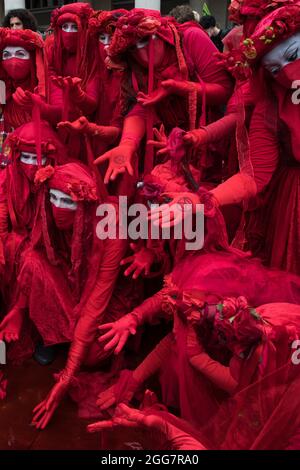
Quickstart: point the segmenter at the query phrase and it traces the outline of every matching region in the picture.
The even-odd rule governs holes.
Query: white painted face
[[[62,30],[65,32],[78,32],[78,28],[76,23],[71,22],[67,22],[62,25]]]
[[[77,211],[77,202],[73,201],[71,197],[67,194],[59,190],[55,189],[50,189],[49,193],[50,195],[50,201],[55,207],[60,208],[69,209],[73,211]]]
[[[26,152],[22,152],[20,156],[20,161],[25,164],[30,165],[38,165],[37,159],[37,155],[33,153]],[[46,163],[46,157],[42,157],[42,165],[45,165]]]
[[[264,67],[275,77],[284,67],[300,58],[300,32],[299,32],[282,42],[276,46],[262,58],[262,63]]]
[[[100,33],[99,36],[99,42],[103,44],[105,46],[109,46],[111,42],[111,35],[107,33]]]
[[[2,53],[2,61],[7,60],[12,58],[16,58],[26,60],[30,59],[30,53],[26,50],[23,48],[19,46],[18,47],[12,46],[6,46]]]

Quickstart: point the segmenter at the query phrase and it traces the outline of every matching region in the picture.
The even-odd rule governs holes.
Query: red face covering
[[[2,61],[2,67],[11,78],[16,81],[21,81],[26,79],[29,75],[31,71],[31,59],[26,59],[13,58]]]
[[[165,44],[163,40],[159,38],[155,38],[154,40],[153,38],[154,56],[154,67],[159,67],[163,62],[165,56],[166,50]],[[147,44],[147,45],[141,48],[140,49],[136,47],[133,53],[134,56],[137,61],[144,67],[148,67],[149,63],[149,44]]]
[[[59,230],[68,230],[72,228],[74,222],[76,211],[65,208],[59,208],[55,206],[52,203],[52,211],[55,222],[56,225]]]
[[[34,182],[35,175],[38,169],[38,166],[36,165],[32,165],[26,164],[22,162],[19,162],[20,167],[22,171],[29,181]]]
[[[75,53],[77,48],[78,40],[78,32],[71,32],[61,31],[62,36],[62,40],[63,46],[67,51],[71,53]]]
[[[293,82],[300,79],[300,59],[299,59],[282,68],[280,72],[276,75],[275,80],[280,83],[280,84],[286,88],[291,89],[292,87]]]

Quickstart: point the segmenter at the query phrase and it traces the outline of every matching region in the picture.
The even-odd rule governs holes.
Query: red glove
[[[109,388],[105,391],[99,394],[98,399],[96,403],[102,411],[104,411],[119,403],[129,403],[132,399],[140,387],[140,383],[135,380],[133,376],[133,372],[128,370],[123,370],[120,375],[120,377],[116,384]]]
[[[8,343],[19,340],[21,332],[24,316],[24,310],[16,306],[5,316],[0,325],[0,340],[4,340]]]
[[[170,95],[187,96],[196,89],[199,98],[203,97],[204,87],[200,83],[188,81],[170,79],[162,82],[160,88],[154,91],[150,96],[143,93],[139,93],[137,99],[143,106],[152,106],[158,103],[163,99]],[[226,102],[228,98],[228,90],[221,85],[214,83],[205,83],[206,100],[208,105],[219,105]]]
[[[137,116],[128,116],[124,123],[122,138],[119,146],[107,152],[95,160],[94,164],[99,164],[108,160],[109,164],[105,177],[104,182],[108,183],[110,179],[115,180],[119,174],[123,174],[127,170],[132,177],[134,173],[132,166],[132,160],[138,149],[140,142],[144,135],[146,128],[144,119]]]
[[[94,110],[95,110],[97,106],[97,102],[94,97],[87,94],[81,87],[82,81],[79,77],[64,77],[58,76],[60,77],[52,77],[52,80],[55,85],[62,89],[68,89],[69,91],[71,100],[75,102],[75,103],[81,110],[85,114],[92,114]]]
[[[117,427],[136,428],[141,427],[149,431],[153,431],[157,436],[157,433],[162,434],[164,444],[162,445],[163,449],[186,450],[205,450],[201,443],[188,434],[171,424],[161,416],[153,414],[146,414],[145,412],[131,408],[124,404],[120,404],[117,408],[114,417],[110,420],[101,421],[90,425],[87,427],[89,433],[98,432],[107,429],[113,429]]]
[[[127,341],[130,335],[135,335],[138,324],[136,316],[130,313],[126,315],[118,320],[112,323],[107,323],[99,326],[98,328],[100,332],[108,330],[105,334],[102,334],[98,340],[101,343],[110,340],[104,347],[104,350],[107,351],[114,349],[114,354],[118,355],[123,348]]]
[[[108,143],[113,143],[117,140],[120,135],[120,128],[113,126],[99,126],[93,123],[89,122],[85,116],[82,116],[76,120],[72,122],[69,121],[61,122],[57,125],[57,129],[66,129],[68,132],[76,134],[87,134],[93,136],[97,136],[104,140],[110,142]]]
[[[163,88],[158,88],[150,94],[149,95],[142,92],[139,92],[137,96],[137,102],[144,106],[153,106],[160,102],[168,96],[168,90],[167,90]]]
[[[199,129],[188,132],[183,136],[183,139],[186,144],[194,147],[197,148],[208,143],[208,132],[207,134],[206,128],[199,128]]]
[[[145,300],[140,306],[136,308],[130,313],[121,318],[115,322],[104,324],[97,328],[101,331],[109,330],[99,338],[98,342],[111,341],[105,345],[104,350],[107,351],[114,348],[114,353],[117,354],[122,350],[127,341],[129,336],[135,334],[137,327],[142,325],[145,323],[154,323],[157,318],[162,315],[161,306],[164,296],[164,290],[161,290],[153,296]]]
[[[160,370],[166,359],[172,351],[173,338],[171,334],[168,334],[155,348],[133,372],[127,371],[123,371],[118,382],[107,390],[99,395],[97,404],[103,412],[104,411],[119,403],[129,403],[135,394],[151,376]]]
[[[44,102],[41,96],[31,92],[27,90],[25,91],[20,87],[19,86],[13,94],[13,100],[20,106],[26,109],[27,110],[31,110],[34,104],[42,105]]]
[[[221,85],[216,83],[205,83],[205,89],[202,84],[195,82],[179,80],[169,79],[170,80],[163,81],[161,85],[166,91],[168,95],[174,94],[181,96],[187,96],[196,89],[199,98],[201,98],[205,90],[206,97],[206,101],[208,105],[219,105],[227,102],[228,96],[228,90]]]
[[[123,266],[127,264],[131,264],[124,273],[125,276],[128,276],[132,274],[133,279],[137,279],[143,272],[147,277],[150,273],[151,265],[155,262],[155,255],[154,251],[135,243],[131,243],[130,247],[134,253],[132,256],[127,257],[121,261],[121,265]]]
[[[165,129],[163,124],[162,124],[159,130],[155,128],[153,130],[154,138],[157,140],[149,140],[146,145],[151,145],[156,149],[158,150],[157,153],[158,156],[162,156],[167,154],[168,152],[168,139],[165,133]]]
[[[132,176],[134,175],[134,171],[132,165],[132,161],[137,148],[131,142],[121,142],[119,146],[107,152],[95,160],[94,163],[96,165],[100,164],[108,160],[109,162],[108,168],[105,175],[104,182],[106,185],[110,180],[114,181],[119,174],[123,174],[126,170]]]
[[[197,204],[201,204],[200,203],[199,195],[195,193],[189,192],[184,192],[180,193],[163,193],[160,197],[165,197],[171,199],[170,203],[161,205],[157,208],[153,209],[149,212],[149,219],[153,225],[158,225],[163,228],[168,227],[173,227],[181,223],[185,214],[183,210],[185,204],[189,207],[192,213],[195,213],[197,209]]]
[[[46,427],[67,391],[70,385],[70,381],[68,377],[61,375],[58,381],[51,390],[46,399],[39,404],[33,411],[34,415],[32,420],[32,424],[38,429],[42,430]]]
[[[257,192],[257,187],[255,182],[253,178],[243,173],[238,173],[230,178],[226,181],[210,191],[214,196],[220,206],[231,204],[236,204],[255,196]]]
[[[40,95],[38,95],[29,91],[25,91],[21,88],[19,86],[13,95],[14,101],[20,106],[24,108],[28,111],[32,110],[34,104],[37,104],[39,106],[42,118],[50,122],[55,124],[61,120],[61,116],[62,112],[61,106],[56,106],[47,104]]]

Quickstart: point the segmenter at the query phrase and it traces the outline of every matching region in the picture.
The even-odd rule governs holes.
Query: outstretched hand
[[[43,430],[47,426],[53,415],[56,410],[60,404],[68,389],[69,382],[61,378],[58,381],[51,390],[47,397],[38,405],[34,408],[33,413],[32,425],[39,429]]]
[[[108,168],[105,175],[104,182],[106,185],[110,180],[114,181],[118,175],[125,173],[127,171],[132,177],[134,173],[132,165],[132,160],[135,150],[131,145],[123,144],[121,143],[120,145],[105,153],[94,161],[94,164],[97,165],[109,161]]]
[[[104,351],[114,350],[114,354],[119,354],[125,345],[130,335],[136,335],[137,323],[136,318],[132,314],[128,314],[113,323],[107,323],[99,326],[98,328],[100,332],[106,331],[106,333],[102,333],[98,340],[101,343],[106,341],[110,341],[104,346]]]
[[[138,244],[132,243],[131,242],[130,247],[134,253],[132,255],[122,260],[120,264],[123,266],[129,264],[128,268],[125,270],[124,275],[129,277],[132,273],[132,279],[136,279],[143,274],[147,277],[150,273],[151,267],[155,260],[155,253],[151,250],[143,246],[142,247]]]

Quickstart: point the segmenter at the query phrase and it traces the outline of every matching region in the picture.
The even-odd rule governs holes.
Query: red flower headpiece
[[[156,34],[164,40],[172,45],[175,45],[173,32],[169,25],[175,21],[170,18],[162,17],[158,11],[143,9],[133,9],[118,20],[115,33],[108,51],[108,55],[113,58],[125,52],[129,48],[135,45],[139,41],[144,38],[151,35]]]
[[[295,3],[295,0],[233,0],[228,8],[230,22],[231,21],[238,24],[244,24],[249,17],[255,18],[258,20],[262,19],[265,15],[276,9],[280,8],[280,7]]]
[[[11,133],[10,133],[5,142],[5,146],[9,148],[14,158],[15,151],[18,155],[21,151],[36,152],[36,125],[32,122],[24,124]],[[66,161],[66,150],[53,129],[47,121],[41,121],[41,151],[43,155],[55,158],[56,162],[59,163]]]
[[[244,79],[249,77],[252,67],[267,53],[279,43],[291,36],[300,30],[300,1],[292,4],[289,1],[288,5],[278,8],[267,15],[259,22],[252,35],[241,42],[240,48],[222,56],[225,64],[237,79]],[[278,0],[277,5],[282,3]],[[269,6],[274,5],[273,1]]]
[[[118,10],[106,11],[98,11],[93,14],[89,20],[88,27],[90,35],[98,34],[101,32],[106,33],[112,35],[115,31],[117,22],[121,16],[125,15],[129,12],[124,9],[116,9]]]
[[[42,39],[41,35],[31,30],[13,30],[9,28],[1,28],[0,39],[0,52],[7,46],[19,46],[29,51],[34,51],[38,49],[43,49],[44,45],[43,39]]]
[[[74,3],[63,6],[54,10],[51,15],[50,29],[56,29],[60,25],[66,22],[71,21],[77,23],[79,21],[83,24],[87,23],[87,22],[93,11],[90,5],[91,4],[79,2],[78,3]]]
[[[55,167],[48,166],[37,171],[35,178],[35,184],[38,185],[48,181],[49,188],[59,190],[70,195],[73,201],[97,201],[97,196],[96,185],[86,166],[78,163],[69,163],[67,164]]]
[[[223,302],[218,305],[214,323],[216,330],[230,348],[239,355],[245,351],[250,347],[261,340],[264,332],[264,324],[266,323],[260,315],[253,308],[249,307],[246,298],[241,296],[237,298],[226,298]]]

